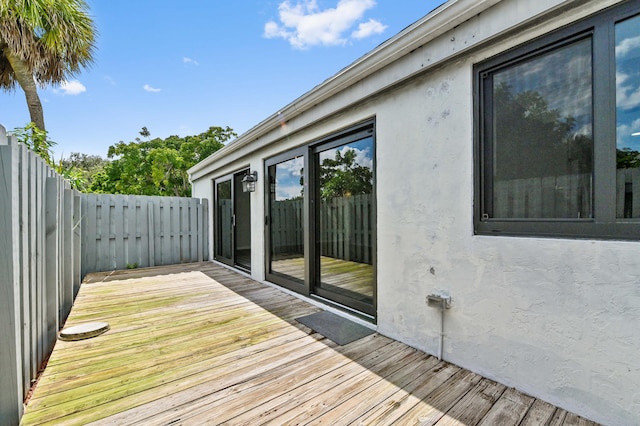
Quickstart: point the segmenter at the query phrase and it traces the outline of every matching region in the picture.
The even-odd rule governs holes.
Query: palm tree
[[[9,91],[14,90],[16,83],[24,90],[32,122],[41,130],[45,130],[45,126],[42,106],[37,90],[37,85],[55,84],[63,82],[79,72],[81,68],[89,66],[93,60],[93,52],[96,33],[92,18],[87,14],[88,6],[84,0],[0,0],[0,88]]]

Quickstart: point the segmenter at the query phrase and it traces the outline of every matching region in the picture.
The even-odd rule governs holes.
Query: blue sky
[[[444,0],[246,0],[239,1],[185,0],[176,3],[164,0],[88,0],[98,33],[94,65],[63,85],[40,90],[49,137],[58,144],[54,149],[56,158],[75,152],[106,156],[108,147],[118,142],[134,140],[143,126],[148,128],[152,137],[183,136],[201,133],[211,126],[228,126],[241,134],[308,91],[443,3]],[[28,124],[29,116],[22,91],[18,88],[14,93],[0,92],[0,123],[9,130]]]

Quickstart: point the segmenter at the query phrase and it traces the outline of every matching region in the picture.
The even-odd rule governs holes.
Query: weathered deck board
[[[582,418],[409,347],[377,333],[341,347],[297,322],[294,318],[318,311],[315,306],[212,263],[204,263],[97,274],[87,277],[66,326],[86,321],[108,320],[112,330],[86,341],[58,342],[47,367],[26,408],[22,424],[137,424],[154,425],[247,424],[413,424],[428,425],[523,424],[594,425]]]

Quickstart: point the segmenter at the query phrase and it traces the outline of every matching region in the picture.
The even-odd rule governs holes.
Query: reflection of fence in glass
[[[271,210],[271,237],[272,255],[304,254],[304,235],[303,212],[303,199],[300,198],[277,201],[272,201]]]
[[[219,199],[217,203],[217,230],[218,234],[217,239],[217,250],[216,255],[229,259],[232,257],[231,247],[232,249],[233,225],[233,204],[231,199]]]
[[[495,182],[494,191],[494,218],[588,218],[592,217],[592,208],[591,204],[592,184],[590,174],[578,174],[576,175],[552,176],[540,178],[516,179],[499,181]],[[616,218],[640,218],[640,168],[617,169],[616,206]]]
[[[624,169],[617,169],[617,177],[616,198],[617,202],[616,209],[616,218],[640,218],[640,168],[626,168]]]
[[[592,217],[592,207],[591,203],[592,183],[590,174],[573,174],[575,175],[549,176],[533,178],[501,180],[494,183],[494,212],[493,217],[498,218],[588,218]]]
[[[338,197],[321,201],[319,216],[320,230],[319,241],[321,255],[349,261],[372,264],[372,203],[370,194],[364,194],[347,197]],[[304,244],[303,211],[303,199],[294,199],[273,202],[271,213],[272,217],[271,232],[273,254],[302,253]]]

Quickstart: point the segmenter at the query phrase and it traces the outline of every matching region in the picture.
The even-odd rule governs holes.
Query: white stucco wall
[[[279,129],[215,162],[194,181],[194,196],[212,199],[212,179],[248,166],[260,173],[258,188],[252,195],[252,276],[264,280],[264,159],[367,119],[376,118],[376,152],[378,331],[434,355],[439,351],[440,312],[427,306],[425,296],[441,289],[450,293],[454,306],[444,314],[444,359],[599,422],[613,425],[640,424],[640,242],[473,236],[473,64],[615,2],[597,0],[575,10],[550,15],[547,20],[518,35],[493,42],[419,75],[395,88],[376,95],[336,113],[331,113],[343,100],[390,84],[395,76],[433,60],[442,63],[443,50],[461,51],[476,38],[490,39],[490,33],[504,27],[497,17],[531,13],[542,5],[580,3],[546,0],[539,2],[504,1],[440,37],[384,70],[341,92],[333,99],[287,122],[287,129]]]
[[[378,326],[380,332],[434,354],[439,351],[440,311],[426,307],[425,297],[442,289],[452,295],[453,307],[445,313],[444,359],[604,423],[613,424],[640,424],[640,242],[626,242],[473,236],[473,145],[470,97],[472,80],[471,60],[453,64],[393,94],[376,108],[378,145]]]

